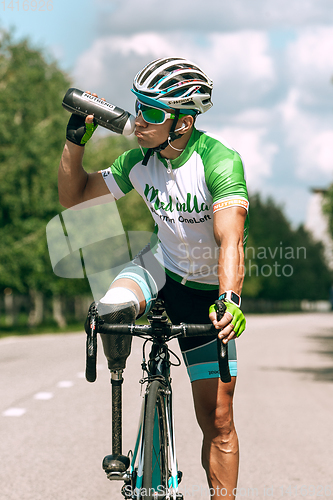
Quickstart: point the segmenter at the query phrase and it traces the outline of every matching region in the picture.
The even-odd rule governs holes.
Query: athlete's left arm
[[[245,208],[234,206],[217,211],[214,215],[214,233],[215,239],[219,248],[218,271],[219,283],[219,295],[228,290],[232,290],[241,296],[241,292],[244,278],[244,251],[243,246],[244,230],[244,226],[247,214]],[[235,337],[236,335],[233,329],[232,321],[233,317],[230,313],[226,312],[222,319],[218,323],[216,320],[216,313],[211,313],[210,318],[218,329],[222,329],[218,337],[230,339]]]

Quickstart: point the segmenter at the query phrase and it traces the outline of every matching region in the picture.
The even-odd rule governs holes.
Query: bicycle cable
[[[173,366],[180,366],[181,364],[181,360],[176,353],[175,353],[170,349],[168,348],[169,353],[173,355],[176,359],[177,360],[177,364],[170,361],[170,365]]]

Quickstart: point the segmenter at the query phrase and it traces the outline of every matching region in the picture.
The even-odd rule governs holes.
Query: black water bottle
[[[84,117],[88,115],[93,115],[96,122],[103,127],[108,129],[118,134],[129,135],[133,133],[135,125],[134,126],[135,117],[128,112],[99,98],[75,88],[70,88],[65,95],[62,104],[64,108],[70,112],[78,115]]]

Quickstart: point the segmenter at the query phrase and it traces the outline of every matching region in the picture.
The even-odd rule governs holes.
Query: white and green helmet
[[[213,82],[197,65],[186,59],[169,57],[155,60],[147,65],[138,73],[134,79],[132,90],[140,102],[149,105],[165,109],[179,109],[181,113],[197,114],[204,113],[212,107],[211,97],[213,86]]]

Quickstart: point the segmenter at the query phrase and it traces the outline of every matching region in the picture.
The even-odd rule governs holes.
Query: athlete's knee
[[[112,324],[125,324],[134,322],[140,310],[139,302],[135,294],[129,289],[121,287],[115,287],[110,289],[100,301],[95,304],[100,318],[107,323]],[[115,335],[101,334],[103,349],[108,362],[108,366],[110,370],[122,370],[126,367],[126,362],[131,350],[132,337],[128,335]]]
[[[135,293],[129,289],[122,287],[115,287],[108,290],[108,291],[97,304],[98,313],[101,319],[110,324],[121,324],[130,323],[135,320],[140,310],[140,306],[139,301]]]
[[[208,446],[211,451],[214,450],[219,453],[226,455],[234,455],[238,453],[238,439],[233,419],[232,413],[226,409],[222,412],[220,408],[215,410],[217,411],[211,412],[210,419],[208,419],[202,429],[203,433],[203,441],[205,444],[204,448]],[[202,464],[205,469],[208,464],[209,466],[209,460],[205,453],[202,454]]]
[[[234,424],[232,408],[228,407],[218,407],[211,413],[211,432],[223,440],[228,440],[230,436],[234,433],[235,429]]]
[[[215,439],[222,442],[228,442],[228,441],[235,431],[232,406],[232,401],[228,404],[217,404],[212,408],[201,411],[200,425],[202,429],[204,436],[210,440]]]

